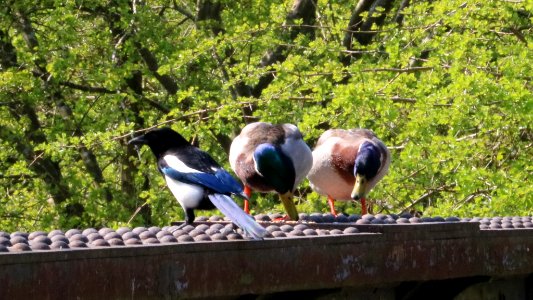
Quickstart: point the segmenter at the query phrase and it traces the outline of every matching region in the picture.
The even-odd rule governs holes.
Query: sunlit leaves
[[[228,168],[226,148],[221,137],[233,137],[246,122],[255,120],[296,123],[312,147],[324,129],[332,127],[364,127],[372,129],[392,148],[393,160],[389,173],[370,195],[375,211],[398,212],[412,207],[427,214],[451,215],[523,214],[533,212],[532,172],[533,106],[531,75],[533,71],[531,21],[531,1],[415,1],[403,11],[405,17],[401,26],[393,21],[396,8],[392,9],[384,25],[375,27],[373,42],[365,46],[355,45],[356,56],[347,67],[339,59],[346,52],[341,43],[354,5],[341,1],[317,1],[317,20],[314,26],[315,38],[303,35],[290,40],[287,16],[293,1],[222,1],[221,24],[223,31],[215,35],[210,20],[197,23],[183,12],[196,13],[198,1],[177,1],[181,11],[168,1],[135,2],[135,9],[126,1],[94,1],[61,1],[33,4],[16,1],[28,15],[40,46],[30,50],[10,14],[4,9],[0,21],[17,53],[17,66],[0,70],[0,126],[10,134],[2,138],[0,157],[0,226],[4,229],[43,229],[79,223],[87,226],[141,224],[145,219],[135,210],[150,207],[151,222],[161,225],[183,218],[180,208],[166,188],[149,150],[144,148],[134,156],[126,157],[126,142],[136,130],[163,123],[174,128],[212,154],[224,166]],[[31,168],[32,161],[45,156],[58,163],[72,194],[67,203],[55,204],[43,180]],[[97,156],[105,181],[96,185],[80,160],[80,147],[87,147]],[[310,192],[297,200],[301,211],[327,211],[324,198]],[[274,196],[254,196],[253,212],[283,210]],[[125,162],[133,162],[139,169],[132,180],[137,197],[125,197]],[[32,120],[23,110],[25,102],[35,111],[45,141],[31,140]],[[84,213],[75,220],[61,220],[58,211],[75,202],[84,205]],[[28,140],[35,157],[28,161],[12,146],[15,140]],[[267,74],[273,74],[274,78],[257,99],[247,94]],[[266,53],[276,50],[280,45],[286,58],[267,66],[260,65]],[[163,87],[158,76],[168,76],[177,83],[178,91],[171,94]],[[149,49],[158,65],[155,70],[150,68],[140,53],[141,48]],[[133,74],[142,74],[139,80],[140,95],[127,85]],[[104,201],[104,187],[111,188],[113,202]],[[67,118],[62,110],[61,101],[67,104],[73,113]],[[33,75],[36,70],[48,72],[47,81]],[[343,207],[346,212],[356,212],[352,204]],[[244,112],[252,107],[254,112],[246,117]],[[45,62],[40,70],[35,62]],[[50,97],[58,91],[62,98]],[[301,24],[296,18],[291,25]]]

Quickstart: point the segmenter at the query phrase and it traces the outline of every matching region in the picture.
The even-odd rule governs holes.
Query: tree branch
[[[48,157],[44,157],[40,155],[42,153],[36,153],[29,141],[37,143],[47,142],[43,134],[39,131],[40,123],[38,128],[32,128],[26,132],[25,136],[21,137],[5,128],[0,129],[0,137],[4,140],[8,140],[12,142],[15,148],[24,158],[28,164],[28,168],[34,172],[38,177],[42,179],[48,188],[48,191],[56,203],[61,203],[67,200],[71,195],[69,189],[64,180],[58,163],[53,161]],[[41,156],[39,159],[35,160],[36,156]],[[26,110],[31,108],[26,106]]]
[[[432,189],[430,189],[425,193],[417,199],[413,201],[410,205],[403,209],[402,212],[407,212],[414,208],[415,206],[431,197],[432,196],[436,194],[440,193],[444,191],[448,191],[452,188],[456,186],[456,185],[457,184],[454,183],[450,184],[445,184],[436,188]]]
[[[518,29],[514,28],[511,28],[509,29],[518,39],[519,40],[526,45],[528,45],[528,43],[525,37],[524,36]]]
[[[137,48],[143,60],[147,66],[150,71],[154,76],[161,84],[169,94],[173,95],[176,94],[178,90],[178,86],[175,80],[171,76],[167,75],[162,75],[158,73],[159,66],[155,57],[148,49],[140,45],[140,43],[136,43]]]
[[[353,50],[353,40],[356,39],[358,43],[364,46],[369,44],[376,33],[374,32],[369,32],[375,24],[379,26],[383,25],[385,18],[392,6],[393,0],[360,0],[357,5],[350,19],[345,36],[344,35],[343,44],[347,50]],[[352,58],[358,58],[361,56],[356,54],[357,55],[341,55],[341,62],[346,66],[350,64]],[[365,21],[362,16],[363,12],[369,12]],[[381,13],[378,9],[382,9]],[[345,78],[343,81],[347,81]]]
[[[398,96],[394,96],[390,99],[394,102],[412,103],[416,103],[417,101],[416,99],[412,98],[403,98]]]
[[[181,13],[185,16],[188,17],[186,18],[192,21],[195,21],[195,18],[193,14],[184,8],[180,7],[175,0],[173,0],[173,8],[177,11]]]
[[[14,47],[9,40],[7,34],[2,30],[0,30],[0,71],[5,70],[9,68],[17,66],[17,57],[16,52]]]
[[[352,50],[352,42],[354,38],[357,31],[361,28],[363,21],[362,13],[369,10],[374,0],[359,0],[359,1],[354,10],[350,18],[345,34],[343,41],[343,46],[348,50]]]
[[[496,188],[490,188],[492,189],[488,189],[480,190],[476,191],[465,197],[465,198],[454,205],[454,209],[458,209],[465,205],[467,203],[474,199],[478,196],[482,196],[490,198],[490,193]]]
[[[295,0],[291,10],[287,16],[286,23],[290,25],[289,30],[289,34],[290,40],[294,40],[299,34],[304,34],[308,35],[310,39],[314,39],[314,27],[311,27],[315,24],[316,18],[316,10],[317,0]],[[266,53],[261,60],[261,67],[267,67],[276,63],[284,61],[288,56],[287,52],[290,48],[285,45],[278,45],[275,49]],[[252,96],[259,98],[263,90],[268,87],[275,77],[275,72],[265,72],[259,79],[257,84],[252,89]],[[295,20],[301,20],[302,25],[294,25]]]
[[[91,86],[78,84],[66,81],[62,81],[57,83],[61,86],[63,86],[68,87],[73,89],[88,92],[92,92],[104,94],[114,94],[118,93],[118,91],[114,91],[106,89],[107,88],[97,87],[93,87]]]
[[[394,22],[396,22],[400,27],[403,23],[404,15],[403,13],[403,10],[410,5],[410,0],[402,0],[402,1],[398,10],[395,17],[394,18]]]
[[[0,174],[0,179],[6,179],[17,180],[23,178],[39,178],[39,176],[35,175],[24,174],[8,175]]]
[[[432,67],[413,67],[409,68],[385,68],[365,69],[360,72],[387,72],[406,73],[413,73],[423,71],[429,71],[435,69]]]

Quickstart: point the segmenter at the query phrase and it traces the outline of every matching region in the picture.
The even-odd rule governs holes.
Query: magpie
[[[230,195],[246,198],[241,185],[207,153],[190,144],[185,138],[172,129],[166,127],[149,131],[129,141],[129,144],[138,145],[148,145],[156,158],[158,169],[165,178],[168,187],[185,212],[185,222],[182,226],[193,223],[195,218],[194,209],[208,210],[217,208],[248,235],[255,239],[261,239],[267,234],[266,230],[247,214],[231,199]]]

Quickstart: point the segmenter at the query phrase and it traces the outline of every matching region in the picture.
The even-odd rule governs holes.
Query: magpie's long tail
[[[246,234],[250,236],[254,239],[262,239],[268,232],[260,225],[249,215],[244,212],[230,197],[222,194],[210,194],[208,196],[212,203],[226,216],[233,222],[241,228]]]

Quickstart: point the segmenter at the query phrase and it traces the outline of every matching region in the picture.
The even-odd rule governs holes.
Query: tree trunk
[[[393,2],[392,0],[360,0],[353,12],[348,25],[346,31],[343,41],[343,44],[347,50],[353,50],[353,43],[354,39],[358,41],[359,44],[365,46],[371,43],[372,39],[376,34],[376,32],[371,30],[374,25],[380,26],[383,25],[385,19],[392,6]],[[353,54],[349,53],[342,55],[341,59],[342,63],[346,66],[350,64],[353,59],[358,59],[361,54]],[[366,19],[363,19],[363,12],[368,12]],[[378,8],[383,10],[378,12]]]
[[[317,0],[295,0],[291,9],[286,18],[286,24],[291,26],[288,29],[290,41],[294,40],[299,34],[307,34],[311,40],[315,38],[314,28],[311,26],[315,24],[316,18],[316,14]],[[261,67],[267,67],[279,62],[285,61],[288,56],[288,52],[290,49],[284,45],[278,45],[275,49],[264,55],[261,62]],[[252,95],[258,99],[261,95],[263,90],[267,88],[273,80],[275,75],[273,71],[272,72],[268,72],[261,76],[258,82],[252,89]],[[302,25],[300,26],[294,25],[296,20],[302,20]]]
[[[46,156],[41,152],[35,152],[31,143],[36,144],[47,143],[46,137],[41,130],[41,125],[34,108],[30,104],[17,100],[15,95],[13,95],[13,101],[7,104],[11,114],[15,119],[19,119],[20,115],[24,115],[30,120],[30,125],[25,133],[23,137],[10,131],[6,128],[0,129],[0,135],[2,139],[11,141],[17,150],[24,158],[28,163],[29,168],[40,178],[45,182],[49,193],[56,203],[61,203],[67,200],[70,196],[70,192],[68,187],[63,179],[60,168],[58,163]],[[17,56],[15,49],[6,33],[0,30],[0,55],[1,69],[5,70],[18,67]]]
[[[135,212],[138,207],[142,207],[139,213],[142,219],[142,223],[148,226],[152,224],[151,210],[150,205],[144,205],[139,201],[138,190],[134,184],[135,180],[135,175],[138,171],[137,165],[130,158],[137,156],[137,152],[132,145],[127,145],[127,140],[122,141],[126,149],[126,153],[120,157],[122,169],[121,170],[121,190],[126,196],[127,201],[121,204],[129,211]],[[132,38],[119,25],[121,16],[104,8],[100,7],[97,12],[102,13],[107,22],[112,35],[116,39],[111,42],[115,45],[120,43],[124,43],[126,38]],[[143,90],[143,73],[139,70],[133,70],[129,77],[124,78],[124,85],[134,93],[134,96],[140,100],[144,99]],[[145,121],[141,115],[141,109],[137,101],[128,105],[124,104],[124,108],[130,111],[133,116],[133,120],[129,120],[128,111],[124,112],[126,120],[134,122],[134,129],[138,130],[145,127]],[[142,44],[137,44],[137,48],[151,71],[156,72],[158,67],[154,57],[147,49],[143,50]],[[169,93],[177,89],[177,86],[171,77],[164,77],[162,85],[166,88]],[[115,64],[119,67],[129,61],[130,57],[125,53],[118,53]],[[147,189],[148,177],[144,175],[144,184],[141,190]],[[120,3],[112,3],[117,7],[121,5]]]
[[[37,69],[34,74],[43,80],[45,84],[48,88],[47,93],[48,101],[55,104],[65,121],[66,127],[71,133],[78,137],[82,137],[83,133],[76,123],[71,109],[65,101],[59,87],[55,82],[53,77],[46,69],[46,60],[39,56],[34,62]],[[93,179],[96,186],[100,189],[104,181],[101,169],[93,152],[86,147],[84,143],[80,142],[78,149],[80,158],[89,174]],[[17,26],[23,36],[29,49],[33,52],[38,48],[39,44],[33,27],[29,19],[24,12],[19,10],[15,12],[14,18]],[[107,201],[112,201],[112,193],[106,186],[103,189]]]

